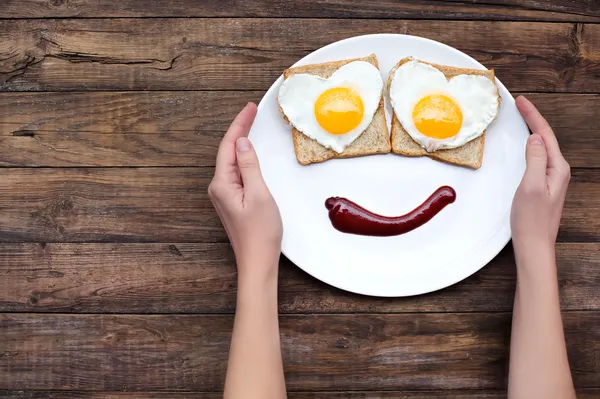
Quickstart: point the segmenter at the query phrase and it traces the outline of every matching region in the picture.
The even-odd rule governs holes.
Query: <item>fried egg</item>
[[[459,147],[480,136],[497,115],[499,104],[498,90],[493,81],[485,76],[463,74],[447,79],[443,72],[432,66],[412,59],[398,67],[393,76],[389,92],[391,103],[395,114],[408,134],[428,152]]]
[[[329,148],[338,153],[343,152],[345,148],[358,138],[369,125],[380,103],[383,87],[383,82],[379,69],[372,64],[364,61],[353,61],[341,67],[326,79],[312,74],[297,74],[290,77],[283,82],[278,93],[278,100],[280,107],[292,126],[305,135],[315,140],[324,147]]]

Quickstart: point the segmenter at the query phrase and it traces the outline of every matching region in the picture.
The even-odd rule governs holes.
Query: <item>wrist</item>
[[[555,271],[556,269],[554,244],[546,240],[515,240],[513,244],[517,269],[531,269],[540,272],[547,270]]]
[[[531,254],[544,255],[554,253],[554,248],[555,244],[551,240],[539,237],[528,236],[530,237],[513,237],[512,243],[516,255],[526,255]]]
[[[275,272],[267,273],[238,272],[238,278],[237,297],[238,307],[244,304],[252,307],[261,303],[272,303],[277,304],[278,286],[278,277],[277,268],[274,268]]]
[[[238,275],[238,287],[253,287],[256,289],[263,289],[272,286],[277,286],[280,252],[272,252],[258,256],[240,256],[237,261]]]

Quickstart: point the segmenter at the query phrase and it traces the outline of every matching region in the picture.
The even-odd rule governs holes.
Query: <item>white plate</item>
[[[510,239],[509,215],[513,196],[525,170],[524,150],[529,131],[517,110],[513,97],[497,79],[502,101],[498,118],[487,131],[482,168],[475,171],[438,162],[425,158],[409,158],[391,154],[334,160],[308,166],[298,165],[294,152],[290,126],[285,123],[278,110],[277,93],[283,78],[279,77],[267,92],[260,103],[257,117],[249,136],[257,151],[264,177],[281,211],[284,229],[282,252],[299,267],[320,280],[347,291],[374,296],[405,296],[421,294],[440,289],[461,281],[481,268],[497,255]],[[485,69],[480,63],[460,51],[435,41],[407,35],[379,34],[351,38],[328,45],[306,56],[293,66],[362,57],[375,52],[385,83],[389,71],[402,57],[410,56],[436,63],[468,68]],[[439,187],[447,184],[456,190],[457,199],[425,225],[404,235],[382,238],[344,234],[332,228],[324,202],[330,196],[346,197],[374,212],[385,215],[401,215],[415,208]],[[386,97],[386,112],[389,126],[391,108]]]

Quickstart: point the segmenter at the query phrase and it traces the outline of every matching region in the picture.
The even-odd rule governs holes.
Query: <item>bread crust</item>
[[[300,164],[305,165],[321,162],[335,158],[346,158],[378,154],[388,154],[391,150],[391,143],[384,108],[384,98],[383,92],[378,107],[369,126],[349,145],[340,154],[323,146],[313,139],[303,134],[292,126],[292,136],[297,159]],[[318,64],[314,64],[291,68],[284,71],[284,80],[296,74],[305,73],[327,78],[344,65],[356,61],[366,61],[378,68],[378,62],[374,53],[366,57],[343,60]],[[290,122],[279,105],[279,109],[287,123]]]
[[[392,119],[391,136],[392,152],[400,155],[413,157],[426,156],[435,160],[474,169],[480,169],[483,159],[486,130],[481,135],[462,146],[452,149],[444,149],[429,153],[418,144],[412,138],[406,131],[394,113]],[[495,82],[495,75],[494,70],[481,70],[461,68],[435,64],[418,60],[418,61],[432,66],[441,71],[449,79],[457,75],[466,74],[484,76]],[[396,71],[401,65],[415,59],[411,57],[407,57],[400,60],[392,69],[389,74],[386,89],[388,93],[390,88],[393,77]],[[498,94],[498,107],[500,107],[500,97]]]

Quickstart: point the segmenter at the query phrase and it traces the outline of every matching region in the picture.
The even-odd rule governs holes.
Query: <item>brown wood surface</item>
[[[0,315],[0,329],[3,339],[3,355],[0,359],[0,370],[6,378],[0,381],[0,389],[16,389],[133,390],[179,390],[216,391],[222,387],[233,320],[233,316],[207,315],[47,315],[15,313]],[[446,314],[285,315],[279,318],[287,384],[290,389],[310,391],[383,389],[388,390],[463,389],[501,389],[505,386],[510,320],[509,313],[477,314]],[[563,316],[573,376],[578,387],[600,387],[600,366],[597,361],[600,351],[600,312],[564,312]]]
[[[235,264],[229,244],[33,244],[0,244],[0,312],[157,313],[233,313],[235,309]],[[459,284],[431,294],[407,298],[377,298],[354,295],[327,285],[306,274],[283,257],[281,262],[279,284],[279,308],[281,313],[331,313],[480,312],[511,311],[516,275],[512,248],[508,246],[482,270]],[[585,244],[559,244],[557,249],[562,310],[600,310],[600,297],[597,290],[600,283],[600,243]]]
[[[507,393],[501,390],[454,390],[452,391],[406,391],[402,392],[386,391],[318,392],[288,392],[288,398],[293,399],[412,399],[506,399]],[[86,398],[95,399],[99,398],[107,399],[222,399],[222,393],[197,392],[111,392],[53,391],[0,391],[0,399],[77,399]],[[586,389],[578,390],[578,399],[592,399],[600,397],[600,389]]]
[[[385,32],[410,34],[434,39],[460,49],[496,71],[499,78],[512,91],[596,92],[600,91],[600,32],[600,25],[591,24],[482,21],[293,19],[250,19],[242,18],[154,19],[17,20],[0,20],[0,90],[12,91],[131,90],[266,90],[285,69],[305,55],[331,42],[358,35]]]
[[[0,176],[0,241],[82,242],[87,241],[180,241],[226,241],[226,236],[208,198],[207,188],[213,172],[212,168],[160,168],[130,169],[108,168],[104,169],[5,169]]]
[[[239,92],[217,91],[198,92],[182,91],[157,92],[0,93],[0,100],[4,106],[0,110],[0,166],[43,166],[54,167],[77,166],[214,166],[217,146],[233,117],[249,101],[260,102],[263,92],[253,91]],[[600,106],[600,95],[525,93],[548,119],[557,134],[563,154],[573,167],[600,167],[598,123],[597,119]]]
[[[600,99],[600,6],[599,0],[447,0],[301,0],[155,0],[0,0],[0,398],[221,398],[235,303],[236,276],[234,255],[205,191],[212,175],[217,145],[233,116],[248,101],[258,102],[282,71],[311,51],[336,40],[368,33],[406,33],[434,39],[460,49],[492,69],[513,94],[523,93],[533,100],[555,129],[563,152],[574,170],[557,247],[559,283],[570,361],[579,398],[600,398],[600,137],[598,130]],[[375,298],[351,294],[321,283],[282,257],[279,286],[282,344],[290,399],[349,399],[505,398],[510,321],[516,274],[510,244],[486,267],[464,281],[439,292],[408,298]]]
[[[0,242],[116,242],[225,242],[227,238],[207,194],[208,185],[213,174],[213,168],[8,168],[0,173]],[[574,169],[572,173],[572,179],[567,196],[559,238],[563,242],[597,242],[600,236],[600,169]]]
[[[234,0],[154,0],[150,2],[146,0],[97,0],[93,2],[81,0],[4,0],[0,13],[4,18],[93,17],[278,17],[361,18],[396,18],[463,19],[524,20],[575,21],[600,21],[600,11],[596,0],[530,0],[526,2],[517,0],[489,0],[482,2],[475,0],[449,1],[423,0],[385,1],[375,0],[309,0],[297,1],[275,0],[256,0],[243,2]]]

